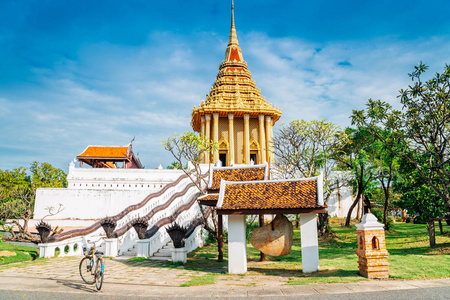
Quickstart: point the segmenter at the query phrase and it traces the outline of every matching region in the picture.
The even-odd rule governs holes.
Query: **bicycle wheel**
[[[101,289],[103,281],[104,274],[103,269],[104,268],[99,266],[100,264],[103,266],[103,262],[98,262],[96,267],[95,276],[95,283],[96,289],[99,291]]]
[[[84,282],[88,284],[94,284],[95,281],[94,270],[92,270],[94,263],[93,259],[90,258],[92,257],[84,257],[81,261],[79,267],[79,269],[80,275]]]

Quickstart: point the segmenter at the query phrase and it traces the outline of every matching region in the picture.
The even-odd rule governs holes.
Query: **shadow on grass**
[[[248,267],[248,272],[256,273],[259,275],[275,276],[289,278],[293,276],[296,276],[301,274],[301,270],[288,269],[282,268],[263,268],[252,266],[253,267]]]
[[[301,273],[297,275],[297,277],[302,278],[306,278],[319,277],[323,278],[336,277],[357,277],[363,279],[365,278],[361,276],[360,277],[359,270],[343,270],[337,269],[339,270],[322,270],[317,272],[309,273]]]
[[[436,255],[442,255],[439,251],[450,247],[450,243],[443,243],[439,244],[436,244],[436,246],[432,248],[428,246],[421,247],[407,248],[408,247],[402,248],[392,248],[388,249],[388,251],[390,255],[394,255],[403,256],[412,254],[415,255],[427,255],[431,256]]]
[[[217,259],[217,252],[205,253],[201,253],[203,249],[199,249],[189,255],[187,264],[183,264],[182,262],[160,261],[153,260],[141,257],[128,260],[114,260],[123,264],[130,267],[154,267],[158,268],[179,269],[212,273],[217,274],[223,274],[227,272],[228,261],[225,257],[224,260],[219,262]],[[200,254],[195,253],[200,251]]]

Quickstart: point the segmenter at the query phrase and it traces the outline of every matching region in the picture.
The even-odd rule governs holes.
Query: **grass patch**
[[[182,287],[196,286],[205,285],[210,285],[215,284],[216,280],[216,279],[219,274],[209,273],[206,274],[201,276],[191,276],[191,279],[187,282],[183,284],[179,285]]]
[[[0,265],[4,265],[12,263],[35,260],[39,255],[39,249],[25,246],[19,246],[6,243],[0,243],[0,252],[4,252],[2,257],[0,253]],[[16,254],[14,255],[7,256],[10,254]]]
[[[359,275],[356,251],[357,246],[356,229],[354,225],[349,228],[345,227],[339,222],[332,222],[333,234],[319,239],[320,272],[306,274],[302,273],[300,237],[299,230],[294,230],[294,240],[290,255],[279,257],[273,257],[267,256],[267,262],[259,262],[259,252],[248,243],[247,247],[248,271],[246,275],[260,275],[288,277],[288,284],[294,285],[318,283],[331,283],[363,281],[367,279]],[[445,278],[450,276],[450,238],[449,234],[450,226],[444,224],[444,232],[443,236],[436,230],[436,247],[430,248],[426,225],[406,223],[395,223],[393,229],[386,233],[386,243],[389,254],[388,261],[390,265],[390,277],[396,279],[422,279]],[[188,262],[184,268],[188,270],[196,270],[214,274],[226,273],[228,264],[227,257],[227,244],[224,245],[224,262],[217,262],[217,244],[212,244],[192,252],[188,257]]]
[[[136,262],[145,261],[151,261],[151,260],[145,257],[133,257],[128,260],[133,261],[138,261]]]

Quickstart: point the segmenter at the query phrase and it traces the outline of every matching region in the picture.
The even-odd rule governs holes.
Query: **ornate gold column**
[[[218,143],[219,137],[218,138],[219,133],[218,124],[219,119],[219,115],[218,113],[214,113],[213,116],[213,126],[214,142],[217,143]],[[212,162],[216,163],[217,162],[219,158],[218,157],[218,150],[215,150],[213,156],[214,154],[214,161]]]
[[[246,164],[250,164],[250,152],[249,141],[250,137],[249,128],[249,114],[244,114],[244,163]]]
[[[201,136],[204,137],[205,135],[205,117],[201,117]],[[203,153],[200,158],[200,162],[203,163],[205,163],[205,156]]]
[[[228,166],[231,166],[232,163],[234,163],[234,116],[233,114],[229,114],[228,117],[229,122],[228,139],[230,149],[229,150],[229,157]]]
[[[268,116],[266,116],[266,137],[267,135],[266,142],[266,153],[267,161],[270,161],[271,163],[275,162],[273,160],[272,141],[273,132],[272,131],[272,117]]]
[[[207,141],[210,141],[211,138],[210,133],[211,128],[210,125],[211,115],[207,114],[209,115],[205,115],[206,125],[206,137]],[[205,155],[205,163],[210,163],[210,154],[208,151]]]
[[[265,147],[266,149],[265,134],[264,122],[265,116],[263,115],[259,115],[259,135],[260,153],[260,160],[262,163],[266,161],[266,152]]]

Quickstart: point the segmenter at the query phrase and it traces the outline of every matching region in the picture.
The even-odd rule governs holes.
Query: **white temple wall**
[[[97,219],[114,215],[120,212],[125,208],[130,205],[138,203],[151,193],[160,190],[161,188],[150,190],[109,190],[101,189],[97,190],[91,189],[57,189],[39,188],[36,193],[36,197],[34,213],[34,219],[40,219],[48,214],[47,207],[55,207],[54,212],[59,206],[60,202],[63,206],[64,210],[56,215],[45,218],[47,219]]]
[[[346,185],[333,192],[330,197],[326,204],[328,205],[327,210],[330,216],[346,217],[349,209],[353,202],[354,198],[352,194],[352,190],[351,186]],[[352,212],[352,218],[356,218],[358,209],[362,210],[361,200],[360,203],[356,205]]]
[[[67,177],[68,189],[112,189],[117,190],[122,189],[126,190],[149,189],[160,189],[166,184],[174,181],[184,173],[180,170],[158,169],[114,169],[92,168],[75,168],[73,162],[69,166],[69,172]]]
[[[64,210],[56,215],[48,217],[45,219],[98,219],[117,214],[130,205],[137,204],[150,194],[159,191],[166,185],[178,179],[183,173],[181,170],[139,169],[110,169],[88,168],[75,168],[73,162],[69,166],[69,173],[67,177],[68,184],[68,188],[41,188],[36,191],[36,197],[34,213],[34,219],[40,219],[48,214],[47,207],[54,207],[55,212],[58,207],[60,202],[63,206]]]

